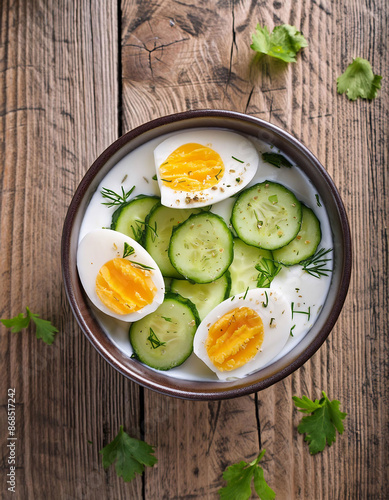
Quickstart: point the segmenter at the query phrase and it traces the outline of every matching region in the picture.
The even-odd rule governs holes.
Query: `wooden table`
[[[56,324],[60,332],[51,348],[35,338],[33,331],[12,334],[2,326],[0,337],[0,392],[1,494],[7,499],[6,475],[9,471],[7,440],[7,389],[16,388],[16,499],[217,499],[225,467],[241,460],[251,461],[263,447],[267,450],[263,465],[266,478],[279,499],[385,499],[389,497],[388,462],[389,436],[388,312],[387,179],[388,151],[388,10],[387,1],[341,0],[283,1],[229,0],[190,2],[185,0],[25,1],[2,0],[0,9],[1,271],[1,318],[10,318],[28,307]],[[298,138],[321,160],[339,188],[349,215],[354,249],[353,276],[344,309],[330,337],[310,361],[287,379],[260,393],[228,401],[210,403],[176,400],[145,390],[118,374],[91,346],[77,326],[66,299],[61,277],[60,248],[62,223],[76,187],[95,158],[121,134],[150,119],[178,111],[204,108],[220,108],[245,112],[279,125]],[[319,398],[322,390],[340,403],[346,413],[345,432],[332,447],[313,457],[296,429],[301,416],[292,405],[293,394]],[[155,445],[159,463],[129,484],[118,478],[113,468],[104,472],[99,450],[115,437],[121,424],[130,434]],[[265,59],[258,64],[252,62],[251,35],[257,23],[271,27],[285,22],[299,27],[310,43],[291,65]],[[383,75],[383,88],[376,100],[352,102],[336,93],[336,79],[356,55],[370,60],[375,73]]]

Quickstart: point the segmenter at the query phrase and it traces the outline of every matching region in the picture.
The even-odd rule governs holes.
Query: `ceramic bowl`
[[[196,400],[211,400],[232,398],[262,390],[286,377],[304,364],[319,348],[332,330],[341,311],[349,285],[351,269],[351,246],[349,226],[344,206],[335,185],[321,164],[307,148],[287,132],[261,119],[234,112],[218,110],[200,110],[175,114],[157,119],[140,126],[119,138],[100,155],[84,176],[71,202],[64,224],[61,249],[63,277],[67,296],[76,319],[87,338],[102,356],[120,373],[143,386],[170,396]],[[256,137],[278,148],[292,159],[310,179],[327,211],[331,225],[334,248],[333,252],[334,264],[329,292],[318,318],[309,332],[293,349],[280,359],[257,372],[238,380],[225,382],[184,380],[170,377],[167,372],[158,372],[132,359],[115,345],[100,325],[87,300],[79,280],[76,265],[76,253],[81,223],[88,204],[102,179],[118,161],[133,150],[149,141],[165,134],[197,127],[212,127],[223,128]]]

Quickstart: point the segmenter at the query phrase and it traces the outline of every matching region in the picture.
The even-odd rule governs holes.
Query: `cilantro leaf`
[[[356,58],[348,66],[343,74],[337,78],[337,90],[340,95],[346,92],[346,94],[349,100],[355,100],[359,97],[360,98],[372,100],[377,96],[378,90],[382,88],[380,83],[382,76],[373,73],[370,63],[366,59],[360,58]]]
[[[2,319],[0,320],[7,328],[11,328],[11,332],[15,333],[19,332],[23,329],[27,329],[32,319],[36,327],[36,337],[42,340],[49,345],[53,344],[55,333],[58,333],[58,329],[49,321],[39,318],[39,314],[33,314],[27,306],[26,308],[26,316],[22,313],[10,319]]]
[[[290,168],[292,167],[292,165],[283,155],[276,153],[272,153],[266,152],[262,154],[262,159],[266,162],[271,164],[279,168],[282,166]]]
[[[219,493],[221,500],[248,500],[251,496],[251,481],[254,476],[254,487],[261,500],[273,500],[275,497],[275,493],[267,484],[264,478],[263,470],[258,464],[265,454],[265,450],[264,449],[255,460],[248,464],[243,461],[228,467],[223,474],[223,478],[227,481],[227,485],[219,490]]]
[[[263,29],[258,23],[255,33],[251,35],[253,42],[250,47],[261,55],[268,55],[271,57],[283,60],[285,62],[296,62],[296,54],[300,49],[309,46],[303,35],[293,26],[285,24],[280,26],[276,26],[270,34],[266,25]]]
[[[306,434],[305,439],[309,445],[310,454],[315,454],[324,450],[326,443],[329,447],[336,439],[336,429],[341,435],[344,430],[343,421],[347,414],[339,410],[340,402],[336,400],[330,401],[324,391],[322,391],[323,397],[319,400],[312,401],[305,397],[301,398],[293,397],[295,404],[303,412],[312,413],[308,416],[303,417],[298,427],[298,432],[302,434]]]
[[[28,314],[25,317],[23,313],[20,313],[20,314],[10,319],[2,319],[0,320],[7,328],[11,328],[11,332],[14,333],[20,332],[23,329],[27,328],[30,322],[30,318]]]
[[[275,493],[269,486],[264,478],[264,473],[262,467],[256,467],[254,470],[254,487],[256,492],[261,500],[273,500],[275,497]]]
[[[120,426],[119,432],[112,442],[103,448],[100,452],[103,458],[103,467],[107,468],[116,462],[115,469],[118,476],[123,478],[124,482],[129,482],[134,478],[136,473],[141,474],[143,473],[145,465],[151,467],[157,462],[157,458],[153,454],[155,449],[145,442],[131,437],[123,430],[123,426]]]
[[[36,337],[42,340],[49,345],[50,345],[54,342],[55,334],[58,333],[58,329],[52,325],[50,321],[39,318],[39,314],[34,314],[30,312],[29,308],[26,308],[30,317],[34,323],[36,327]]]
[[[307,396],[303,396],[301,399],[296,396],[292,397],[292,398],[295,403],[295,406],[302,409],[299,409],[300,412],[311,413],[322,406],[322,405],[319,400],[316,399],[315,401],[310,400]]]

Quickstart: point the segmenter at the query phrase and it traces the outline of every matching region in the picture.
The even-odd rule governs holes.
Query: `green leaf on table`
[[[337,90],[339,94],[347,93],[346,94],[349,100],[355,100],[359,98],[372,100],[377,96],[378,90],[382,88],[380,83],[382,76],[373,73],[370,63],[366,59],[360,58],[356,58],[348,66],[343,74],[337,78]]]
[[[298,398],[297,396],[292,397],[296,407],[298,407],[300,412],[311,413],[320,408],[322,405],[318,399],[317,398],[314,402],[306,396],[302,395],[304,396],[302,398]]]
[[[58,333],[58,329],[49,321],[40,318],[38,314],[31,313],[30,309],[26,306],[26,315],[21,313],[13,318],[9,319],[2,319],[0,320],[7,328],[11,328],[11,332],[15,333],[19,332],[23,329],[28,329],[31,319],[35,325],[36,329],[36,337],[43,340],[46,343],[50,345],[53,343],[56,333]]]
[[[254,34],[252,34],[252,43],[250,47],[255,51],[262,55],[265,55],[282,60],[287,63],[292,62],[296,62],[296,56],[300,49],[309,46],[303,35],[298,31],[296,27],[286,24],[275,27],[271,34],[266,26],[262,28],[258,23]]]
[[[20,314],[10,319],[2,319],[0,320],[6,328],[11,328],[11,332],[14,333],[20,332],[21,330],[26,328],[28,327],[30,322],[30,318],[28,314],[25,317],[23,313],[20,313]]]
[[[304,395],[302,399],[295,397],[292,398],[299,410],[303,412],[310,413],[310,415],[303,417],[298,427],[298,432],[302,434],[306,434],[305,439],[309,445],[310,454],[315,454],[324,450],[326,443],[329,447],[336,439],[336,429],[341,435],[344,430],[343,421],[347,414],[339,410],[340,402],[336,400],[330,401],[324,391],[322,391],[323,397],[319,400],[312,401]]]
[[[103,448],[100,452],[103,458],[103,467],[107,468],[115,462],[115,469],[118,476],[123,478],[124,482],[129,482],[134,478],[136,473],[141,475],[144,471],[144,466],[152,466],[157,462],[157,458],[153,454],[155,449],[145,442],[131,437],[123,430],[123,426],[120,426],[119,432],[112,442]]]
[[[44,319],[41,319],[38,314],[34,314],[30,312],[29,308],[27,308],[28,313],[31,319],[34,323],[36,327],[36,337],[42,340],[49,345],[50,345],[54,342],[55,334],[58,333],[58,329],[49,321]]]
[[[249,464],[243,461],[228,467],[223,474],[223,478],[227,481],[227,485],[219,490],[219,493],[221,500],[246,500],[250,499],[252,494],[251,485],[252,480],[254,476],[254,487],[261,500],[272,500],[276,497],[274,491],[268,486],[264,477],[263,469],[259,465],[260,460],[262,459],[265,453],[264,449],[257,458]]]

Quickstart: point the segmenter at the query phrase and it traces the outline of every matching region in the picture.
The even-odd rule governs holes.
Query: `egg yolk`
[[[219,154],[209,147],[194,143],[189,143],[181,146],[171,153],[164,163],[160,165],[160,174],[163,184],[174,190],[192,192],[210,188],[218,184],[224,173],[224,164]]]
[[[264,335],[264,328],[262,320],[256,311],[248,307],[240,307],[232,310],[224,315],[210,327],[205,346],[209,357],[214,365],[221,371],[229,371],[242,366],[252,359],[257,353],[263,343]]]
[[[124,315],[137,311],[141,309],[152,302],[157,291],[157,289],[150,275],[150,272],[137,267],[127,260],[122,258],[115,258],[104,264],[99,271],[96,280],[96,293],[105,306],[117,314]]]

